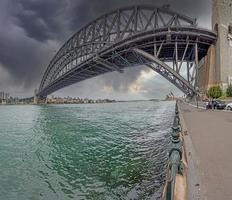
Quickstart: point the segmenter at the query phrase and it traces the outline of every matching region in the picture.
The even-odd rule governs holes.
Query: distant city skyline
[[[13,96],[26,97],[33,96],[34,90],[38,87],[43,74],[48,64],[52,57],[62,44],[74,33],[87,23],[104,13],[117,7],[136,4],[150,4],[158,6],[165,4],[171,4],[171,9],[189,16],[193,18],[197,17],[199,25],[206,28],[211,28],[211,0],[200,1],[182,0],[168,0],[162,1],[146,0],[142,1],[136,0],[106,0],[98,1],[94,0],[66,1],[42,0],[26,1],[4,0],[0,2],[0,21],[1,27],[5,27],[0,32],[0,89],[8,92]],[[149,69],[141,66],[133,69],[128,69],[122,74],[116,72],[97,77],[71,86],[55,93],[58,96],[65,96],[72,95],[93,98],[128,99],[126,100],[140,99],[163,98],[171,91],[177,95],[181,95],[178,89],[159,75]]]

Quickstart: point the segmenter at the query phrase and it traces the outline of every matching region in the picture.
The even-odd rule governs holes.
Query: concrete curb
[[[201,193],[202,195],[202,188],[200,176],[199,162],[200,162],[196,154],[196,152],[192,143],[191,136],[190,136],[185,122],[183,116],[182,112],[180,108],[180,103],[178,103],[179,117],[180,117],[181,131],[184,138],[184,148],[186,153],[187,165],[187,173],[188,193],[188,199],[191,200],[198,200],[203,199]]]
[[[201,109],[206,110],[206,108],[205,107],[199,106],[198,107],[195,105],[190,103],[187,103],[189,105],[193,107]],[[185,102],[186,103],[186,102]]]

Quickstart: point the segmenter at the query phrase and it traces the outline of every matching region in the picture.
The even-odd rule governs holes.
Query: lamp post
[[[199,87],[196,87],[197,94],[196,98],[197,104],[197,109],[199,107],[198,103],[199,91]]]

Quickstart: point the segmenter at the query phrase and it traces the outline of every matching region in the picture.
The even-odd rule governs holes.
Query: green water
[[[0,106],[0,200],[48,200],[91,199],[95,200],[148,199],[160,199],[161,191],[166,171],[168,145],[170,141],[170,130],[174,113],[174,102],[137,102],[131,103],[98,104],[86,105],[59,105],[37,106]]]

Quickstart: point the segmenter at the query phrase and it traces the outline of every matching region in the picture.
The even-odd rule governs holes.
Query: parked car
[[[222,110],[226,108],[226,104],[223,102],[219,100],[213,100],[212,102],[212,106],[214,109],[218,109]]]
[[[206,102],[206,109],[218,109],[222,110],[226,108],[226,104],[223,102],[219,100],[214,100]],[[231,106],[232,108],[232,105]]]
[[[232,111],[232,103],[228,103],[226,106],[226,110],[228,110]]]

